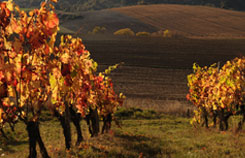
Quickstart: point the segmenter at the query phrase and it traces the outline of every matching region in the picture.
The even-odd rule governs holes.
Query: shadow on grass
[[[6,138],[1,136],[0,137],[0,148],[5,152],[15,152],[15,149],[13,149],[13,145],[14,147],[19,146],[20,146],[28,144],[28,140],[19,139],[18,136],[21,137],[23,136],[21,135],[19,135],[15,133],[13,133],[9,131],[8,131],[4,134],[6,134]]]
[[[143,110],[139,108],[136,108],[133,107],[129,108],[120,108],[115,114],[116,117],[120,119],[133,119],[131,118],[135,119],[137,118],[144,119],[153,119],[160,118],[160,115],[158,114],[153,110]]]
[[[21,146],[25,144],[28,144],[28,141],[26,140],[18,140],[11,138],[7,138],[9,139],[2,138],[4,139],[0,139],[1,144],[0,147],[0,149],[1,147],[3,151],[8,152],[15,152],[15,151],[12,146]]]
[[[171,157],[171,153],[172,154],[176,152],[165,142],[165,144],[161,139],[153,137],[148,137],[144,135],[131,134],[125,133],[118,133],[114,136],[121,139],[122,145],[127,151],[135,152],[139,154],[139,155],[142,154],[144,158],[145,157],[149,158],[152,157]],[[128,155],[125,157],[132,157],[132,155]]]
[[[146,136],[147,135],[141,135],[124,132],[125,133],[119,132],[115,132],[114,136],[113,136],[112,140],[108,141],[105,134],[105,138],[103,137],[106,141],[103,142],[106,142],[105,148],[95,145],[90,146],[86,149],[77,149],[77,153],[76,151],[73,156],[80,157],[98,157],[119,158],[135,158],[139,157],[150,158],[171,157],[173,153],[176,153],[176,151],[172,149],[169,145],[169,143],[166,143],[162,140],[158,138]],[[111,146],[107,149],[106,146]]]
[[[143,135],[135,135],[127,133],[116,133],[115,136],[116,137],[127,140],[128,141],[137,141],[135,142],[140,141],[151,141],[152,139]]]

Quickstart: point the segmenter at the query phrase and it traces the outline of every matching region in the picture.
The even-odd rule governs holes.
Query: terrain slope
[[[127,16],[135,18],[146,24],[148,24],[158,29],[167,29],[172,30],[187,36],[196,37],[212,37],[216,38],[220,37],[229,38],[241,37],[245,37],[245,12],[241,12],[222,9],[202,6],[175,5],[163,4],[158,5],[146,5],[117,8],[112,9],[112,10],[120,13]]]
[[[135,32],[145,31],[150,32],[155,32],[160,30],[164,30],[168,29],[177,34],[193,38],[245,38],[245,12],[234,11],[210,7],[202,6],[179,5],[163,4],[156,5],[141,5],[109,9],[102,10],[96,11],[74,12],[71,18],[69,16],[62,20],[62,26],[72,31],[81,33],[85,35],[90,31],[92,31],[94,27],[99,26],[104,26],[107,30],[107,35],[111,34],[119,29],[126,28],[131,28]]]

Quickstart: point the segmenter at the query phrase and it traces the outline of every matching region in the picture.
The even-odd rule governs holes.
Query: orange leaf
[[[2,122],[2,112],[3,112],[2,108],[0,108],[0,122]]]
[[[58,0],[51,0],[52,2],[57,3]]]
[[[6,7],[11,11],[15,10],[14,9],[13,5],[12,0],[11,0],[7,2]]]
[[[13,43],[14,50],[18,53],[19,53],[22,48],[22,44],[20,40],[16,38],[14,42]]]
[[[56,14],[54,13],[50,13],[47,18],[47,19],[44,20],[44,24],[47,28],[51,29],[57,27],[59,24],[59,20]]]

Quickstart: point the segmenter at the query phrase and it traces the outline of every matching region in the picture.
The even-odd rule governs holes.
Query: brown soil
[[[192,64],[196,62],[202,66],[212,64],[220,61],[222,65],[227,61],[240,56],[245,55],[245,40],[220,40],[174,39],[158,39],[150,38],[148,39],[125,39],[108,41],[108,40],[101,41],[91,40],[85,41],[85,44],[90,51],[93,59],[101,65],[100,70],[102,70],[108,66],[121,62],[125,62],[125,64],[113,72],[111,75],[115,84],[116,91],[125,93],[129,99],[138,99],[138,104],[144,104],[145,101],[148,104],[154,103],[149,101],[149,99],[154,101],[159,100],[164,102],[167,100],[176,100],[187,103],[185,97],[188,91],[186,76],[191,73]],[[157,104],[161,104],[159,101]]]
[[[135,31],[144,31],[153,32],[158,30],[155,27],[140,21],[132,17],[130,17],[126,15],[121,14],[121,13],[110,10],[102,10],[100,11],[90,11],[86,12],[76,13],[76,18],[71,18],[63,19],[62,22],[62,26],[75,32],[79,31],[79,34],[85,35],[90,31],[92,31],[94,27],[98,26],[107,28],[106,29],[107,36],[108,35],[113,35],[113,32],[123,28],[130,28],[134,30]]]
[[[245,12],[241,12],[228,10],[209,7],[201,6],[175,5],[164,4],[160,5],[148,5],[136,6],[117,8],[111,9],[127,16],[132,17],[137,19],[158,29],[167,29],[175,31],[180,34],[185,35],[189,37],[202,38],[204,37],[209,38],[245,38]]]
[[[194,62],[202,66],[206,65],[210,65],[216,62],[223,64],[228,60],[245,55],[245,19],[245,12],[239,12],[208,7],[198,6],[164,5],[148,5],[146,6],[136,6],[97,11],[79,13],[79,18],[69,19],[63,22],[63,26],[75,32],[79,30],[84,40],[85,45],[91,53],[92,58],[100,64],[100,70],[117,63],[126,62],[123,66],[116,70],[111,75],[115,84],[116,91],[125,93],[128,98],[127,103],[131,102],[134,107],[137,104],[145,104],[162,105],[165,101],[168,105],[170,101],[179,101],[178,106],[183,104],[183,102],[187,103],[185,97],[188,91],[186,76],[193,71],[191,69]],[[191,39],[179,37],[175,38],[125,38],[112,36],[112,32],[127,26],[136,32],[141,31],[153,32],[162,29],[168,29],[195,39]],[[108,34],[91,36],[86,36],[87,32],[92,30],[96,26],[105,26]]]

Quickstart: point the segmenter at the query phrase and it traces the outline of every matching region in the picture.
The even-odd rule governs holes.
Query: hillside
[[[245,4],[244,0],[61,0],[57,3],[56,7],[61,10],[66,11],[82,11],[95,10],[99,10],[109,8],[120,7],[125,6],[136,5],[157,4],[177,4],[198,5],[206,5],[215,7],[222,8],[237,10],[245,10]],[[39,6],[40,2],[45,0],[14,0],[17,4],[24,8],[30,8]]]
[[[172,30],[184,35],[194,37],[221,37],[230,38],[245,37],[245,12],[240,12],[228,10],[209,7],[201,6],[175,5],[168,5],[157,5],[137,6],[125,7],[112,9],[112,10],[120,13],[127,16],[135,18],[144,23],[152,26],[159,30],[160,29],[167,29]]]
[[[178,5],[161,4],[157,5],[146,5],[125,7],[102,10],[96,11],[78,12],[71,17],[63,18],[62,26],[66,28],[75,32],[79,30],[79,33],[83,33],[83,37],[96,26],[103,26],[107,29],[107,33],[111,34],[115,31],[122,28],[130,28],[136,32],[142,31],[153,32],[168,29],[181,35],[193,38],[245,38],[245,12],[241,12],[228,10],[209,7],[202,6]]]
[[[62,26],[67,29],[72,30],[75,32],[79,30],[79,32],[83,37],[87,35],[88,32],[93,30],[94,27],[98,26],[102,26],[106,28],[106,34],[109,35],[113,35],[113,32],[117,31],[119,29],[126,28],[130,28],[134,30],[135,31],[144,31],[153,32],[158,30],[155,27],[145,23],[132,17],[122,14],[119,12],[111,10],[101,10],[99,11],[90,11],[78,13],[77,15],[72,18],[70,15],[63,19],[62,22]]]

